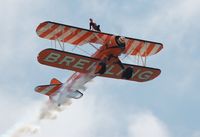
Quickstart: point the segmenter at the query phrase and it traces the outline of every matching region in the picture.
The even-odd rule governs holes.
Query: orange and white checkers
[[[43,94],[50,96],[50,95],[54,94],[61,88],[62,84],[58,84],[54,85],[45,85],[37,86],[35,89],[35,91],[40,93]]]
[[[69,43],[75,45],[81,45],[89,43],[94,43],[103,45],[108,42],[109,42],[109,40],[113,34],[111,34],[95,31],[90,30],[76,27],[57,23],[53,22],[47,21],[40,24],[39,25],[36,30],[37,34],[39,37],[51,40],[57,40],[63,42]],[[124,53],[130,55],[148,56],[153,55],[159,52],[163,47],[161,43],[143,40],[133,38],[125,37],[126,38],[125,43],[126,41],[126,48]]]

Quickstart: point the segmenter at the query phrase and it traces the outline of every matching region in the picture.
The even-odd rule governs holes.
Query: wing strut
[[[142,56],[141,51],[138,51],[138,55],[134,56],[136,57],[137,64],[139,65],[141,59],[141,62],[144,67],[145,65],[146,67],[147,59],[147,50],[148,46],[147,48],[147,42],[144,43],[145,49],[144,48],[145,52],[144,50],[144,56]],[[132,50],[131,50],[126,54],[125,55],[122,59],[122,60],[126,59],[130,54],[131,56]]]

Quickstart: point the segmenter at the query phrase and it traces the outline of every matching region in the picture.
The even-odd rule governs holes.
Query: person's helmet
[[[119,43],[121,44],[125,44],[125,37],[120,36],[118,40]]]
[[[119,48],[124,49],[125,47],[125,37],[120,36],[116,36],[115,39],[117,44]]]

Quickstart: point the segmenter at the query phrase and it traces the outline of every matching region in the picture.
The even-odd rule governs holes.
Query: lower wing
[[[39,53],[38,58],[39,63],[50,66],[58,68],[70,70],[82,73],[91,73],[91,71],[96,65],[99,61],[98,59],[93,58],[68,52],[66,52],[54,49],[45,49]],[[151,80],[157,77],[161,72],[161,70],[159,69],[141,66],[128,64],[122,64],[126,67],[124,68],[132,68],[133,70],[133,72],[128,80],[140,82],[143,82]],[[98,76],[119,79],[123,79],[122,76],[123,71],[118,64],[114,64],[112,65],[107,66],[106,72],[103,74]]]

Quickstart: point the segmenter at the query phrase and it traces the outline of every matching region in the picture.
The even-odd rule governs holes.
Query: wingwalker
[[[157,77],[161,73],[161,69],[146,67],[146,57],[153,55],[159,52],[163,47],[161,43],[126,37],[105,33],[100,31],[100,28],[91,30],[76,27],[57,23],[48,21],[39,24],[36,30],[37,35],[42,38],[56,41],[60,43],[68,43],[73,45],[76,47],[85,46],[83,45],[89,44],[97,50],[94,53],[91,57],[64,51],[64,44],[63,46],[63,50],[51,49],[46,49],[40,52],[37,59],[39,63],[57,68],[75,71],[75,72],[65,83],[61,83],[60,81],[55,78],[52,79],[49,85],[41,85],[36,87],[35,91],[45,95],[49,96],[51,102],[59,106],[65,103],[67,99],[72,98],[77,99],[81,98],[84,94],[79,90],[85,90],[84,85],[92,79],[98,76],[110,78],[120,79],[139,82],[143,82],[151,80]],[[130,56],[136,56],[141,57],[144,61],[143,65],[138,65],[126,64],[121,61],[119,57],[123,53],[125,57]],[[98,49],[94,44],[100,45]],[[95,26],[94,22],[92,22]]]

